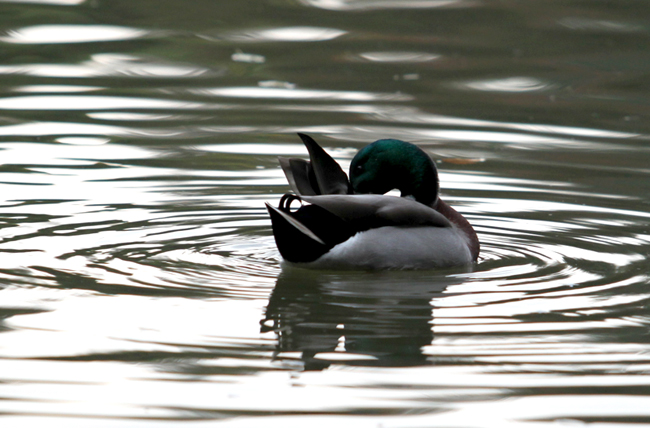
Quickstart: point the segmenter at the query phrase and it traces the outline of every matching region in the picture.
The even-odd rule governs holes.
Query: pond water
[[[609,428],[650,422],[649,254],[650,250],[650,48],[650,3],[642,1],[592,1],[350,0],[196,1],[7,0],[0,3],[0,192],[0,420],[3,427],[303,427],[318,423],[360,427],[544,427],[598,423]],[[276,203],[288,188],[276,156],[307,157],[296,132],[309,133],[346,168],[358,149],[379,138],[394,137],[417,143],[438,161],[443,198],[470,219],[483,243],[480,260],[473,268],[418,272],[314,272],[282,267],[263,202]]]

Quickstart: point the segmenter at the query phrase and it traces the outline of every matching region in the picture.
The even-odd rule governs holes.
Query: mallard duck
[[[310,136],[298,133],[309,153],[310,160],[278,158],[293,193],[287,193],[281,198],[278,209],[266,203],[271,219],[273,232],[278,249],[286,262],[304,267],[322,269],[423,269],[467,265],[476,261],[479,253],[479,242],[475,231],[464,217],[440,199],[438,174],[435,164],[427,154],[416,145],[395,139],[378,140],[359,151],[351,162],[349,179],[338,164]],[[394,189],[401,191],[401,197],[384,194]]]

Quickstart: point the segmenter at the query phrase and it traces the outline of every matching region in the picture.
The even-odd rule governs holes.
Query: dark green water
[[[552,427],[593,423],[609,427],[650,425],[650,346],[649,342],[650,162],[650,5],[643,1],[551,1],[375,0],[171,1],[33,0],[0,3],[0,425],[10,427],[302,427],[317,424],[362,427]],[[472,271],[350,273],[282,270],[263,201],[276,202],[288,188],[276,156],[307,156],[295,132],[310,133],[346,168],[357,149],[379,138],[399,138],[419,144],[438,161],[443,197],[473,222],[482,243],[482,256]]]

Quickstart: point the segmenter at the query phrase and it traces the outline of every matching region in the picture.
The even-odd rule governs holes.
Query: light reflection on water
[[[346,31],[330,28],[308,27],[286,27],[284,28],[277,28],[262,30],[248,31],[238,34],[231,34],[227,38],[241,42],[274,42],[278,41],[289,42],[311,42],[331,40],[345,35]]]
[[[539,91],[553,89],[553,85],[547,84],[540,80],[529,77],[509,77],[509,78],[493,80],[479,81],[473,81],[462,83],[457,83],[456,87],[482,91],[509,92],[518,92]]]
[[[649,421],[647,332],[649,228],[647,126],[644,121],[644,88],[636,73],[645,67],[637,38],[647,29],[626,11],[579,10],[558,1],[551,10],[529,4],[492,6],[466,1],[305,0],[298,2],[273,2],[241,15],[241,6],[211,6],[196,12],[161,1],[153,19],[150,6],[92,3],[54,1],[15,6],[41,11],[39,3],[73,6],[54,24],[31,18],[5,24],[6,61],[0,68],[6,82],[0,100],[0,182],[3,198],[0,209],[0,403],[4,426],[127,427],[188,426],[303,426],[317,422],[350,426],[552,426],[593,422],[623,425]],[[380,137],[397,137],[418,143],[438,161],[443,197],[472,221],[483,245],[479,263],[472,268],[424,272],[314,272],[282,266],[262,203],[275,203],[288,187],[275,157],[307,155],[294,132],[310,132],[346,169],[359,147]],[[528,49],[529,32],[546,40],[540,51]],[[512,15],[532,19],[524,31],[512,23]],[[564,46],[580,47],[580,60],[574,60]]]
[[[649,280],[637,273],[650,243],[641,233],[625,233],[645,223],[646,212],[554,201],[511,198],[519,192],[564,195],[572,184],[451,171],[440,174],[444,188],[473,195],[452,199],[477,227],[483,243],[481,261],[473,272],[328,274],[281,269],[260,203],[278,198],[280,193],[256,194],[254,198],[223,194],[214,186],[284,186],[278,169],[195,171],[134,165],[162,155],[155,150],[104,143],[98,146],[3,144],[8,164],[18,164],[25,152],[38,153],[24,171],[4,175],[22,193],[2,211],[17,225],[4,231],[3,281],[19,278],[23,285],[4,288],[3,351],[12,387],[4,392],[17,399],[44,400],[37,408],[6,403],[11,412],[105,417],[177,419],[179,410],[195,417],[213,406],[233,414],[281,414],[307,410],[335,414],[342,408],[398,414],[417,409],[424,413],[443,411],[441,421],[459,417],[452,426],[463,426],[470,418],[453,398],[461,396],[470,408],[520,390],[522,395],[557,387],[586,388],[604,383],[599,376],[567,382],[557,375],[538,376],[538,372],[578,373],[607,364],[647,364],[644,345],[586,340],[593,333],[645,327],[646,320],[637,316],[615,317],[611,315],[649,300],[647,293],[631,293],[629,289]],[[270,157],[302,154],[297,144],[265,145],[251,143],[193,146],[196,153]],[[23,181],[39,171],[49,173],[40,182],[54,184],[51,203],[32,204],[43,191]],[[75,163],[109,162],[113,167],[75,172]],[[608,380],[619,387],[641,385],[626,374]],[[333,152],[345,166],[354,152],[341,150]],[[319,404],[313,407],[299,398],[305,388]],[[76,200],[65,202],[70,185],[60,185],[73,179]],[[180,173],[186,177],[179,184],[169,180]],[[502,366],[502,374],[480,368]],[[282,400],[260,399],[269,395],[282,396]],[[58,402],[47,404],[55,390]],[[180,389],[177,380],[192,380]],[[66,174],[52,174],[54,165]],[[632,252],[629,240],[635,240],[637,250]],[[279,418],[276,423],[299,423]]]
[[[7,75],[24,75],[36,77],[71,78],[93,78],[113,76],[128,77],[167,78],[193,78],[211,73],[220,74],[221,70],[209,70],[205,68],[197,68],[179,64],[174,64],[136,57],[131,55],[108,53],[99,53],[91,55],[89,60],[84,61],[79,64],[59,64],[33,63],[10,65],[0,65],[0,74]]]
[[[414,63],[433,61],[439,58],[441,55],[419,52],[366,52],[359,55],[363,59],[374,62],[386,62],[407,63],[416,62]]]
[[[37,26],[8,31],[6,36],[0,37],[0,42],[24,44],[48,44],[71,43],[81,43],[107,41],[124,40],[142,37],[146,35],[146,31],[133,29],[124,27],[108,26],[78,25],[45,25],[43,26]]]
[[[369,1],[363,0],[301,0],[301,2],[307,5],[328,10],[345,11],[368,10],[395,9],[421,9],[443,7],[458,6],[462,7],[472,2],[465,0],[373,0]]]
[[[4,173],[6,202],[4,210],[5,221],[15,224],[4,231],[2,280],[25,284],[6,288],[3,354],[18,376],[4,378],[25,386],[5,392],[14,398],[45,399],[56,389],[58,400],[68,403],[64,408],[40,404],[37,413],[134,418],[146,416],[140,410],[154,405],[160,410],[147,410],[146,418],[176,418],[179,407],[193,415],[214,404],[213,382],[231,384],[219,407],[235,413],[293,412],[305,405],[287,404],[295,389],[283,390],[282,402],[259,400],[262,395],[277,394],[278,385],[335,389],[317,392],[321,405],[307,408],[331,414],[350,405],[400,415],[405,409],[454,413],[448,404],[432,404],[441,389],[453,388],[443,401],[455,395],[475,404],[507,395],[506,390],[554,388],[562,384],[554,377],[538,383],[519,371],[499,379],[477,368],[487,364],[537,364],[539,370],[579,371],[598,364],[648,364],[641,344],[616,343],[585,345],[584,334],[645,327],[646,319],[635,317],[612,318],[612,314],[647,301],[647,293],[629,293],[629,288],[647,282],[647,276],[636,273],[650,243],[637,231],[649,214],[633,210],[527,198],[512,198],[519,193],[580,197],[570,183],[441,170],[442,188],[472,195],[452,198],[478,229],[483,244],[481,262],[473,272],[358,274],[327,274],[281,270],[261,203],[277,199],[285,181],[276,167],[235,170],[184,170],[137,164],[166,155],[157,149],[81,140],[73,144],[2,144],[7,165],[19,165],[31,152],[26,170]],[[246,144],[193,145],[194,154],[266,157],[271,166],[275,155],[302,155],[298,144]],[[349,366],[363,367],[412,366],[398,371],[347,372]],[[236,189],[251,186],[272,187],[273,193],[241,196]],[[83,364],[88,374],[81,383],[66,374],[80,364],[77,360],[97,362]],[[179,399],[177,381],[191,378],[190,401]],[[416,391],[398,394],[390,387],[377,397],[377,385],[418,386]],[[129,375],[119,368],[133,359],[151,361]],[[49,185],[48,202],[34,204],[43,191],[26,180]],[[346,166],[355,151],[338,149],[332,153]],[[205,389],[209,400],[195,398],[196,389]],[[353,384],[354,391],[342,395],[337,390]],[[587,388],[586,382],[578,381],[566,387]],[[589,195],[604,204],[609,195]],[[313,371],[329,373],[327,378],[314,378]],[[429,399],[426,405],[418,404],[423,392]],[[43,364],[34,357],[58,360]],[[444,144],[431,146],[432,151],[444,150]],[[235,186],[230,197],[223,186]],[[432,363],[446,365],[442,373]],[[92,168],[99,162],[113,167]],[[55,377],[44,373],[49,364]],[[422,383],[423,375],[437,380]],[[21,412],[34,413],[33,404]],[[20,414],[20,406],[6,404]],[[104,371],[119,375],[107,378]]]
[[[255,87],[229,87],[225,88],[219,88],[196,90],[191,92],[198,95],[204,95],[221,97],[252,98],[258,99],[271,98],[298,100],[306,99],[327,100],[364,101],[376,101],[380,100],[401,101],[407,101],[413,98],[403,94],[378,94],[347,91],[348,92],[298,89],[273,88]]]

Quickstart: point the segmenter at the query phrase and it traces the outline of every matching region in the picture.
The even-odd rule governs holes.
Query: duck
[[[361,149],[352,159],[348,177],[339,164],[309,135],[298,133],[309,154],[309,159],[279,157],[279,162],[292,191],[283,195],[277,207],[265,202],[270,218],[275,242],[284,262],[290,265],[313,269],[338,270],[390,270],[433,269],[474,264],[478,259],[480,246],[476,232],[465,218],[440,198],[438,171],[432,158],[415,144],[396,139],[380,139]],[[397,189],[401,196],[395,196],[385,193]]]

